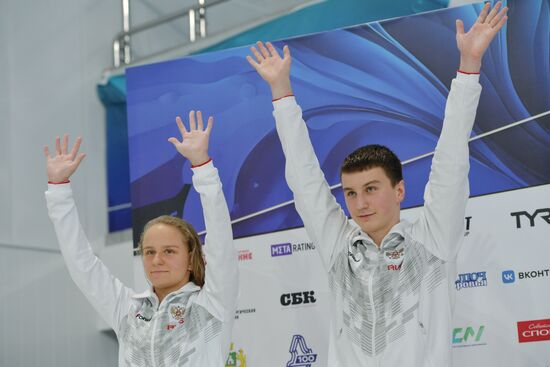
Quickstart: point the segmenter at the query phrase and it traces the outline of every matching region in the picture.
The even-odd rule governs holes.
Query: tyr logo
[[[535,227],[535,219],[538,215],[542,219],[548,224],[550,224],[550,208],[542,208],[537,210],[531,215],[526,211],[522,211],[510,213],[510,215],[516,218],[516,225],[518,229],[522,227],[521,221],[521,217],[523,216],[527,217],[529,221],[530,227]]]

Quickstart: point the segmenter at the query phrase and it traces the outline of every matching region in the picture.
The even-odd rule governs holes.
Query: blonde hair
[[[205,262],[203,256],[201,244],[197,233],[191,224],[179,218],[166,215],[162,215],[147,222],[141,234],[139,242],[139,253],[143,255],[143,241],[145,233],[148,229],[157,224],[162,224],[169,225],[177,229],[181,234],[188,247],[189,253],[189,261],[191,269],[190,274],[190,281],[201,287],[204,285],[205,271]]]

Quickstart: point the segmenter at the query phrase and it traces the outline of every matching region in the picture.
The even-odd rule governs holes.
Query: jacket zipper
[[[369,300],[371,305],[373,318],[373,322],[372,333],[371,337],[372,343],[373,357],[376,357],[375,328],[376,330],[376,311],[374,302],[373,291],[373,283],[374,271],[370,273],[369,282]]]
[[[157,327],[158,317],[158,311],[156,311],[153,316],[155,319],[153,325],[153,327],[151,337],[151,357],[152,367],[156,367],[156,364],[154,351],[155,335]]]

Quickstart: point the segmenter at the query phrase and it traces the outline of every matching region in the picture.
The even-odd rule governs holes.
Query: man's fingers
[[[176,122],[180,132],[182,136],[182,137],[188,132],[180,116],[177,116],[176,118]]]
[[[61,155],[61,141],[59,136],[57,136],[56,139],[56,151],[57,155]]]
[[[493,27],[496,32],[497,32],[503,27],[506,22],[508,18],[509,17],[505,16],[501,18],[497,24]]]
[[[78,137],[76,140],[74,145],[71,151],[71,160],[74,160],[76,157],[82,141],[81,137]]]
[[[255,61],[254,60],[251,56],[246,56],[246,58],[250,65],[257,71],[258,71],[259,64]]]
[[[201,111],[197,111],[196,115],[197,115],[198,128],[201,132],[202,131],[204,130],[204,126],[202,117],[202,113]]]
[[[210,116],[207,123],[207,127],[205,131],[209,134],[212,129],[214,120],[215,119],[211,116]]]
[[[52,158],[50,156],[49,148],[48,146],[44,146],[44,149],[43,149],[45,157],[48,159]]]
[[[177,144],[180,143],[178,139],[174,137],[171,137],[167,140],[171,143],[176,147],[177,147]]]
[[[487,17],[488,12],[490,7],[490,4],[487,2],[482,9],[482,10],[479,15],[477,21],[479,23],[484,23]]]
[[[269,58],[271,56],[269,52],[262,42],[258,41],[260,42],[257,42],[257,46],[259,47],[261,53],[264,58]]]
[[[464,30],[464,24],[462,20],[458,19],[456,21],[456,31],[457,35],[461,35],[465,33]]]
[[[508,9],[507,7],[504,7],[491,21],[489,24],[494,28],[495,27],[500,23],[502,19],[505,15]]]
[[[290,47],[289,49],[288,45],[285,45],[283,48],[284,59],[286,60],[286,59],[291,57],[290,51]]]
[[[267,48],[272,56],[276,56],[280,58],[280,56],[278,52],[273,45],[269,42],[266,43]]]
[[[498,13],[498,9],[499,10],[501,6],[501,2],[498,2],[489,13],[486,18],[484,23],[490,23],[493,19]]]
[[[196,130],[195,112],[196,111],[192,110],[189,113],[189,117],[190,131]]]
[[[260,63],[264,60],[264,57],[260,54],[256,48],[252,46],[250,49],[256,58],[257,62]]]

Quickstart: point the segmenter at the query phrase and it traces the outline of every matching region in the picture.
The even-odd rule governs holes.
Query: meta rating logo
[[[303,336],[299,335],[294,335],[292,339],[289,351],[291,355],[291,359],[287,363],[286,367],[311,367],[313,363],[315,363],[317,358],[317,354],[313,353],[313,350],[308,347],[305,340]]]
[[[525,225],[525,221],[522,221],[522,217],[527,217],[528,221],[530,227],[535,227],[536,223],[541,223],[541,221],[534,221],[538,217],[547,224],[550,224],[550,208],[542,208],[538,209],[531,214],[526,211],[511,212],[510,215],[516,218],[516,226],[518,229]]]
[[[485,271],[481,272],[477,272],[458,274],[458,278],[455,282],[455,286],[457,290],[462,290],[460,289],[467,288],[482,287],[487,286],[487,276]]]
[[[274,257],[292,255],[293,253],[307,251],[315,249],[315,245],[311,242],[307,242],[303,243],[289,243],[275,244],[271,245],[271,256]]]
[[[230,345],[230,351],[226,360],[225,367],[245,367],[247,366],[246,361],[246,356],[242,348],[237,351],[235,351],[235,347],[233,342]]]
[[[550,340],[550,319],[543,319],[541,320],[537,320],[523,321],[517,322],[518,335],[519,343],[534,342]]]
[[[479,346],[488,344],[483,341],[483,335],[485,328],[484,324],[476,328],[470,326],[463,328],[453,328],[452,339],[453,348]]]

